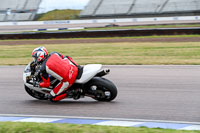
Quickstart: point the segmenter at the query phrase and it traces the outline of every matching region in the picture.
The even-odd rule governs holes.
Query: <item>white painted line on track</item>
[[[100,122],[96,124],[92,124],[95,125],[102,125],[115,126],[123,126],[127,127],[128,126],[132,126],[142,124],[145,122],[134,122],[120,121],[106,121],[104,122]]]
[[[39,118],[25,118],[27,119],[16,120],[13,122],[34,122],[47,123],[57,121],[62,119],[50,118],[41,118],[43,119]]]
[[[191,126],[179,129],[180,130],[200,130],[200,125],[193,125]]]

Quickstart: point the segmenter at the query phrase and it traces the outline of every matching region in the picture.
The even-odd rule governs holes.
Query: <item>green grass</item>
[[[105,43],[83,44],[64,44],[52,45],[48,44],[46,45],[40,44],[47,48],[49,52],[55,51],[63,53],[64,55],[68,55],[72,57],[79,64],[88,64],[93,63],[125,65],[144,65],[142,64],[151,65],[163,65],[161,64],[167,65],[171,64],[176,65],[200,65],[200,42],[193,42],[163,43],[164,42],[156,43],[131,43],[125,42],[123,43]],[[24,65],[31,61],[31,56],[32,50],[37,47],[41,45],[14,45],[16,46],[8,45],[10,46],[4,45],[0,45],[0,65]]]
[[[37,15],[36,18],[37,21],[54,20],[66,20],[75,19],[79,18],[79,13],[80,15],[81,10],[74,10],[68,9],[66,10],[55,10],[42,14]]]
[[[46,123],[47,124],[41,123],[23,123],[5,122],[1,122],[0,125],[0,133],[199,133],[200,131],[190,131],[176,130],[166,129],[162,129],[156,128],[158,129],[152,129],[143,127],[139,128],[129,127],[121,127],[103,126],[85,125],[64,124],[60,124]]]
[[[152,29],[157,28],[179,28],[194,27],[200,27],[200,24],[170,24],[172,25],[168,24],[170,25],[145,25],[137,26],[139,25],[133,26],[127,26],[111,27],[106,27],[92,28],[88,28],[84,30],[107,30],[122,29],[149,29],[154,28]]]

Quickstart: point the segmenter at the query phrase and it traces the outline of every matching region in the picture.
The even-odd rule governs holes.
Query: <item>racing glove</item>
[[[48,88],[50,85],[50,80],[49,76],[46,80],[42,75],[41,77],[43,81],[42,83],[41,81],[40,85],[39,83],[40,87],[44,88]]]

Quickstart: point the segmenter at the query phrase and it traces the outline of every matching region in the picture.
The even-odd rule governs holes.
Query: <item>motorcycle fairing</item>
[[[86,65],[84,66],[82,75],[80,79],[75,80],[75,83],[82,84],[86,83],[91,79],[101,70],[102,66],[101,64],[88,64],[90,65]]]
[[[95,76],[95,75],[101,71],[102,67],[102,65],[100,64],[88,64],[90,65],[85,65],[83,68],[83,72],[81,78],[79,79],[77,79],[76,78],[75,83],[82,84],[86,83]],[[24,84],[30,88],[39,92],[44,93],[43,91],[45,90],[50,92],[51,90],[52,89],[44,88],[33,87],[33,85],[26,82],[28,81],[25,79],[31,75],[30,68],[30,63],[25,69],[25,70],[23,74],[23,78]]]

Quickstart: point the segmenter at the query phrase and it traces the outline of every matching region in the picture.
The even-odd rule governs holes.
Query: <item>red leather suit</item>
[[[78,72],[78,65],[69,57],[63,58],[63,55],[62,55],[58,53],[54,52],[55,53],[51,53],[50,55],[42,64],[41,70],[42,74],[42,78],[43,82],[40,83],[40,87],[44,87],[47,88],[50,86],[50,82],[49,75],[50,75],[59,80],[60,82],[50,93],[53,97],[52,101],[58,101],[63,99],[67,97],[67,93],[62,93],[69,88],[74,82],[76,79]]]

